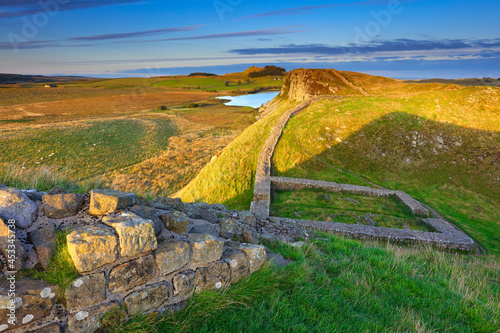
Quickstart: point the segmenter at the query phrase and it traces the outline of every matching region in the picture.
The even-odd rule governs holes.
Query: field
[[[418,217],[413,214],[401,203],[394,198],[383,198],[352,194],[342,193],[336,193],[314,189],[302,189],[304,190],[289,191],[279,190],[275,191],[271,208],[271,216],[285,217],[295,219],[369,225],[392,228],[431,231]]]
[[[249,91],[269,88],[270,78],[261,78],[234,87],[237,82],[227,86],[222,81],[223,93],[214,92],[212,79],[204,84],[205,78],[191,77],[163,77],[146,79],[134,78],[78,81],[58,84],[57,88],[45,88],[43,84],[15,85],[0,89],[0,182],[25,187],[36,184],[48,189],[56,183],[84,191],[90,186],[104,186],[137,193],[150,197],[170,195],[185,185],[240,132],[255,121],[255,110],[247,107],[229,107],[213,97],[238,92],[244,87]],[[167,87],[156,84],[186,80],[201,86],[199,91],[186,90],[181,87]],[[282,82],[274,81],[276,86]]]

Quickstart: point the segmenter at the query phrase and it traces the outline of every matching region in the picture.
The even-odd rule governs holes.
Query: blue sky
[[[244,70],[247,66],[273,64],[289,69],[301,67],[329,68],[357,71],[399,78],[419,78],[500,77],[500,2],[496,0],[341,0],[319,1],[202,0],[180,1],[145,0],[0,0],[0,73],[81,75],[114,77],[129,76],[185,74],[195,71],[222,73]]]

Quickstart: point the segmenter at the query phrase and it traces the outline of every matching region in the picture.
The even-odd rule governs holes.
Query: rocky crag
[[[125,310],[128,316],[181,309],[191,296],[204,290],[226,288],[260,268],[266,260],[273,260],[278,264],[286,264],[286,260],[258,243],[259,239],[278,240],[292,243],[307,238],[307,233],[292,222],[285,222],[280,219],[263,220],[248,211],[232,211],[220,204],[184,203],[179,199],[158,198],[154,201],[148,201],[134,194],[110,190],[95,190],[85,195],[67,193],[58,186],[47,193],[34,189],[24,190],[2,186],[0,190],[0,265],[2,276],[0,283],[0,332],[96,332],[100,327],[100,320],[105,313],[119,307]],[[79,275],[65,290],[41,280],[17,277],[22,269],[50,269],[50,261],[56,249],[56,234],[65,231],[68,250]]]

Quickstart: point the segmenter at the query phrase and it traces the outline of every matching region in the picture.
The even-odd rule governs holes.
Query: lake
[[[226,99],[230,101],[223,104],[230,106],[249,106],[255,108],[259,108],[263,104],[267,103],[279,94],[280,92],[276,91],[274,92],[269,92],[252,94],[235,96],[226,96],[216,97],[219,99]]]

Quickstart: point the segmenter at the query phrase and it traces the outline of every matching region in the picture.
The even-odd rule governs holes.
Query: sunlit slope
[[[284,103],[281,107],[268,117],[258,121],[249,127],[224,149],[218,157],[214,159],[185,187],[173,196],[179,197],[188,202],[199,201],[211,203],[223,203],[232,208],[244,209],[248,209],[253,196],[253,188],[255,176],[255,172],[258,155],[272,127],[283,112],[289,108],[293,107],[293,104],[288,103]]]
[[[402,190],[429,204],[462,228],[493,253],[500,254],[500,218],[497,208],[500,204],[500,89],[489,87],[463,87],[432,84],[413,85],[413,91],[409,92],[408,85],[404,84],[385,95],[350,98],[333,101],[321,101],[289,121],[274,156],[275,175],[357,183],[363,182],[337,169],[345,170],[388,188]]]

